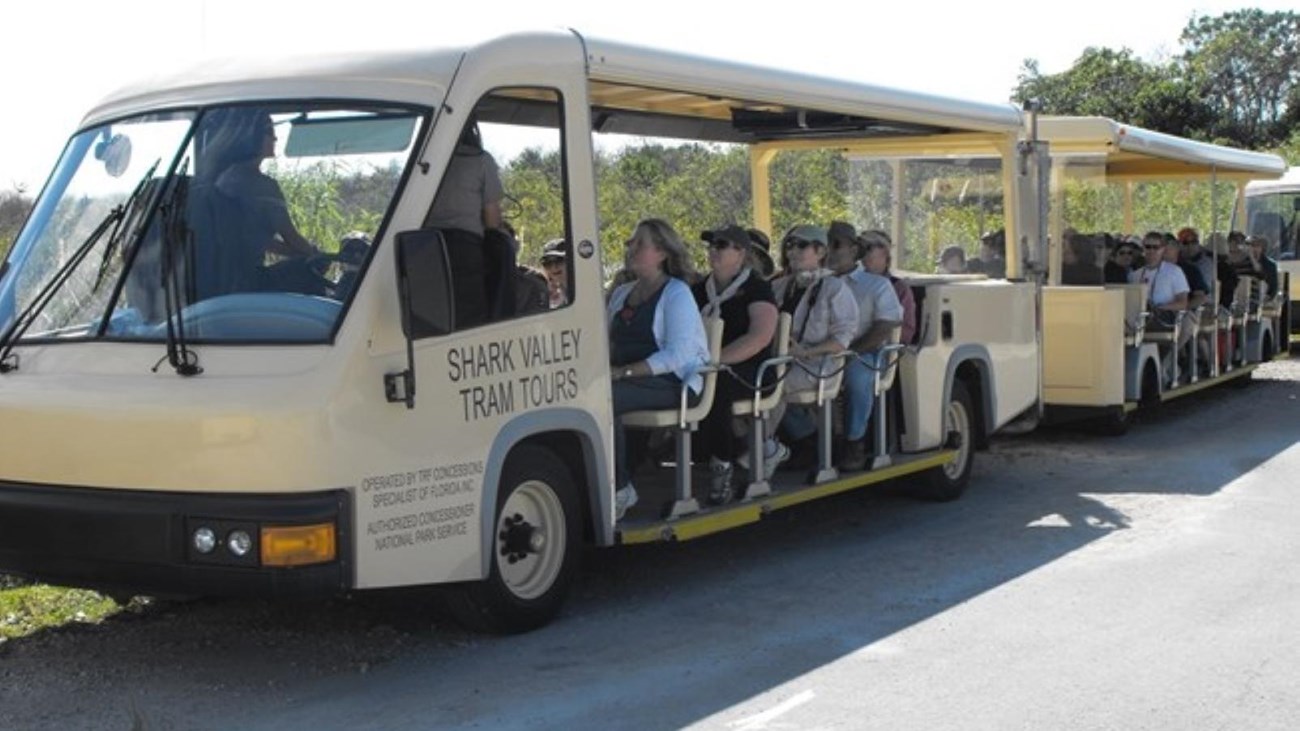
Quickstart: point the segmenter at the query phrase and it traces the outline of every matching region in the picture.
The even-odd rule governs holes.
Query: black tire
[[[526,444],[513,450],[502,471],[495,514],[490,574],[482,581],[448,587],[443,600],[454,619],[470,629],[497,634],[514,634],[540,628],[555,618],[563,605],[577,571],[581,536],[579,503],[572,477],[563,462],[552,451]]]
[[[918,476],[918,483],[915,493],[921,499],[938,502],[952,501],[960,497],[966,488],[972,470],[976,446],[974,418],[974,413],[968,389],[962,381],[954,381],[948,401],[944,408],[943,425],[946,434],[944,446],[958,450],[958,454],[955,460],[939,467],[933,468]]]

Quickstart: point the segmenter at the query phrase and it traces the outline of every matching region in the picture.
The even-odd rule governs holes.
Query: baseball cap
[[[550,260],[567,259],[566,242],[564,238],[557,238],[547,242],[543,247],[540,259],[543,262]]]
[[[749,233],[743,228],[733,223],[719,228],[703,231],[700,235],[701,240],[707,243],[712,243],[716,241],[726,241],[743,250],[750,248],[753,244]]]
[[[795,239],[813,242],[826,247],[828,241],[826,229],[820,226],[812,225],[796,225],[787,231],[782,240],[783,245],[790,240]]]

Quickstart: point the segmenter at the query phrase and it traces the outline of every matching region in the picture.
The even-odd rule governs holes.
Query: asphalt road
[[[687,544],[588,551],[576,594],[558,623],[526,636],[498,638],[469,634],[447,624],[423,591],[392,592],[320,604],[221,602],[153,605],[94,626],[75,626],[0,644],[0,728],[223,728],[736,729],[1294,729],[1300,726],[1300,613],[1300,360],[1265,365],[1245,389],[1229,387],[1165,404],[1120,439],[1061,429],[993,441],[962,500],[947,504],[916,503],[894,488],[841,496],[775,515],[763,524]]]

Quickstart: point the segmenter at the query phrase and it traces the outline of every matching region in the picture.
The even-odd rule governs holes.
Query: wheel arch
[[[499,430],[488,453],[485,464],[479,518],[481,527],[480,546],[480,576],[488,576],[495,530],[495,511],[503,466],[519,446],[527,444],[537,445],[554,453],[566,465],[581,497],[583,537],[601,545],[612,544],[613,536],[607,522],[595,518],[605,515],[609,509],[605,491],[598,489],[609,469],[599,426],[589,412],[570,408],[561,408],[527,413],[514,418]]]
[[[955,349],[948,362],[942,402],[945,408],[952,391],[952,383],[960,380],[966,387],[971,398],[974,414],[972,420],[975,430],[975,447],[980,450],[987,448],[989,438],[995,429],[994,421],[996,416],[997,396],[992,375],[992,359],[985,347],[974,344],[966,344]]]

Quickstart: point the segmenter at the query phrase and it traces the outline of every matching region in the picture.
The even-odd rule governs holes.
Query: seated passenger
[[[1146,234],[1143,239],[1144,266],[1131,274],[1130,282],[1143,284],[1148,311],[1152,316],[1152,328],[1172,328],[1179,314],[1187,309],[1189,288],[1185,275],[1179,267],[1164,260],[1165,241],[1161,233],[1153,231]],[[1180,350],[1192,336],[1190,328],[1184,328],[1176,347]],[[1171,364],[1166,366],[1166,380],[1171,378]]]
[[[1264,235],[1253,235],[1246,238],[1249,267],[1248,273],[1263,280],[1266,288],[1262,295],[1264,297],[1270,297],[1278,292],[1278,267],[1276,261],[1268,255],[1269,241]]]
[[[1140,247],[1125,241],[1120,241],[1114,245],[1112,252],[1105,264],[1104,271],[1104,280],[1106,284],[1117,283],[1128,283],[1135,264],[1139,259],[1138,255]]]
[[[827,251],[827,233],[823,227],[801,224],[793,228],[783,237],[782,246],[789,267],[785,275],[771,282],[779,309],[792,315],[790,354],[795,358],[786,377],[784,394],[788,397],[796,393],[817,388],[819,376],[832,373],[841,366],[840,362],[825,357],[845,350],[856,336],[858,327],[858,306],[851,290],[824,267]],[[773,422],[779,421],[783,431],[800,449],[799,459],[792,459],[791,467],[804,468],[815,453],[813,446],[817,428],[815,418],[805,409],[786,409],[782,405],[773,416]]]
[[[1180,312],[1187,308],[1189,288],[1186,278],[1181,269],[1175,265],[1166,261],[1164,257],[1165,242],[1162,234],[1158,232],[1149,232],[1143,239],[1144,266],[1131,273],[1129,281],[1133,283],[1141,283],[1145,285],[1146,300],[1150,311],[1171,312]]]
[[[1208,284],[1203,278],[1199,268],[1182,258],[1182,247],[1176,240],[1172,241],[1166,239],[1163,254],[1164,260],[1179,267],[1187,281],[1189,289],[1188,296],[1188,310],[1196,310],[1208,299],[1209,291]]]
[[[1227,236],[1219,231],[1211,234],[1207,241],[1208,247],[1213,254],[1211,258],[1215,261],[1215,274],[1218,284],[1218,306],[1227,313],[1231,309],[1239,279],[1238,272],[1229,259]]]
[[[266,266],[267,253],[303,260],[319,252],[298,230],[293,221],[283,192],[277,181],[260,170],[261,163],[275,154],[276,135],[270,114],[258,108],[216,109],[203,118],[198,134],[200,152],[189,203],[189,223],[195,232],[196,250],[192,273],[196,300],[224,294],[274,289],[294,291],[313,290],[317,283],[301,267],[273,269]]]
[[[858,306],[858,328],[849,348],[859,354],[847,363],[845,373],[844,442],[838,467],[844,471],[862,470],[867,464],[866,433],[874,402],[875,371],[885,365],[878,348],[887,343],[894,328],[900,326],[903,318],[902,306],[890,281],[884,277],[867,271],[859,262],[866,254],[866,246],[849,223],[835,222],[829,227],[830,251],[828,259],[830,268],[851,290]]]
[[[984,273],[990,278],[1005,278],[1006,274],[1005,249],[1006,245],[1005,230],[998,230],[984,234],[981,238],[981,248],[980,257],[968,261],[968,270],[977,273]]]
[[[1215,280],[1216,273],[1213,259],[1201,245],[1200,237],[1195,228],[1185,227],[1178,231],[1176,238],[1180,245],[1180,252],[1179,261],[1197,268],[1202,280],[1207,286],[1207,293],[1209,290],[1209,284]]]
[[[965,252],[962,247],[955,245],[951,245],[944,248],[938,259],[936,273],[943,274],[961,274],[968,272],[966,261]]]
[[[702,233],[700,238],[708,244],[709,275],[691,288],[703,319],[720,318],[724,324],[720,362],[730,368],[731,373],[718,376],[712,408],[702,424],[701,433],[709,459],[711,479],[707,499],[715,505],[730,501],[733,496],[733,464],[738,453],[737,440],[745,435],[733,428],[732,406],[734,402],[753,397],[752,385],[757,385],[759,366],[770,353],[779,315],[770,284],[750,264],[750,258],[755,247],[748,232],[735,224]],[[767,467],[774,469],[781,456],[775,454]],[[771,383],[772,370],[765,374],[766,385]]]
[[[771,241],[767,234],[757,228],[750,228],[746,230],[751,243],[748,265],[766,280],[771,280],[776,273],[776,266],[770,252],[771,248]]]
[[[1062,253],[1062,285],[1096,285],[1102,282],[1102,271],[1096,259],[1096,243],[1092,236],[1074,233],[1065,238]]]
[[[615,510],[618,520],[638,501],[628,463],[625,430],[618,417],[632,411],[670,409],[678,406],[683,382],[696,402],[704,384],[698,371],[710,358],[705,330],[687,280],[693,276],[689,257],[677,232],[662,219],[646,219],[639,222],[627,243],[626,263],[634,278],[614,289],[607,304],[614,421],[616,486]]]
[[[915,297],[906,281],[891,274],[892,256],[890,250],[891,242],[889,236],[882,231],[871,230],[861,233],[862,242],[866,252],[861,262],[867,271],[887,278],[893,286],[903,310],[903,316],[900,341],[905,344],[912,344],[916,336],[917,328],[917,321]]]
[[[568,278],[567,255],[567,245],[565,239],[553,239],[545,244],[539,262],[545,276],[548,286],[549,307],[553,309],[566,305],[569,301],[567,290]]]
[[[1186,326],[1194,335],[1198,332],[1201,321],[1201,307],[1209,301],[1210,294],[1209,288],[1198,267],[1186,261],[1183,255],[1185,247],[1176,239],[1170,241],[1167,237],[1163,254],[1165,261],[1176,265],[1183,273],[1189,286],[1187,308],[1185,319]],[[1208,371],[1209,350],[1210,346],[1208,339],[1199,339],[1198,354],[1203,360],[1204,368]],[[1206,317],[1213,317],[1214,313],[1207,313]]]

